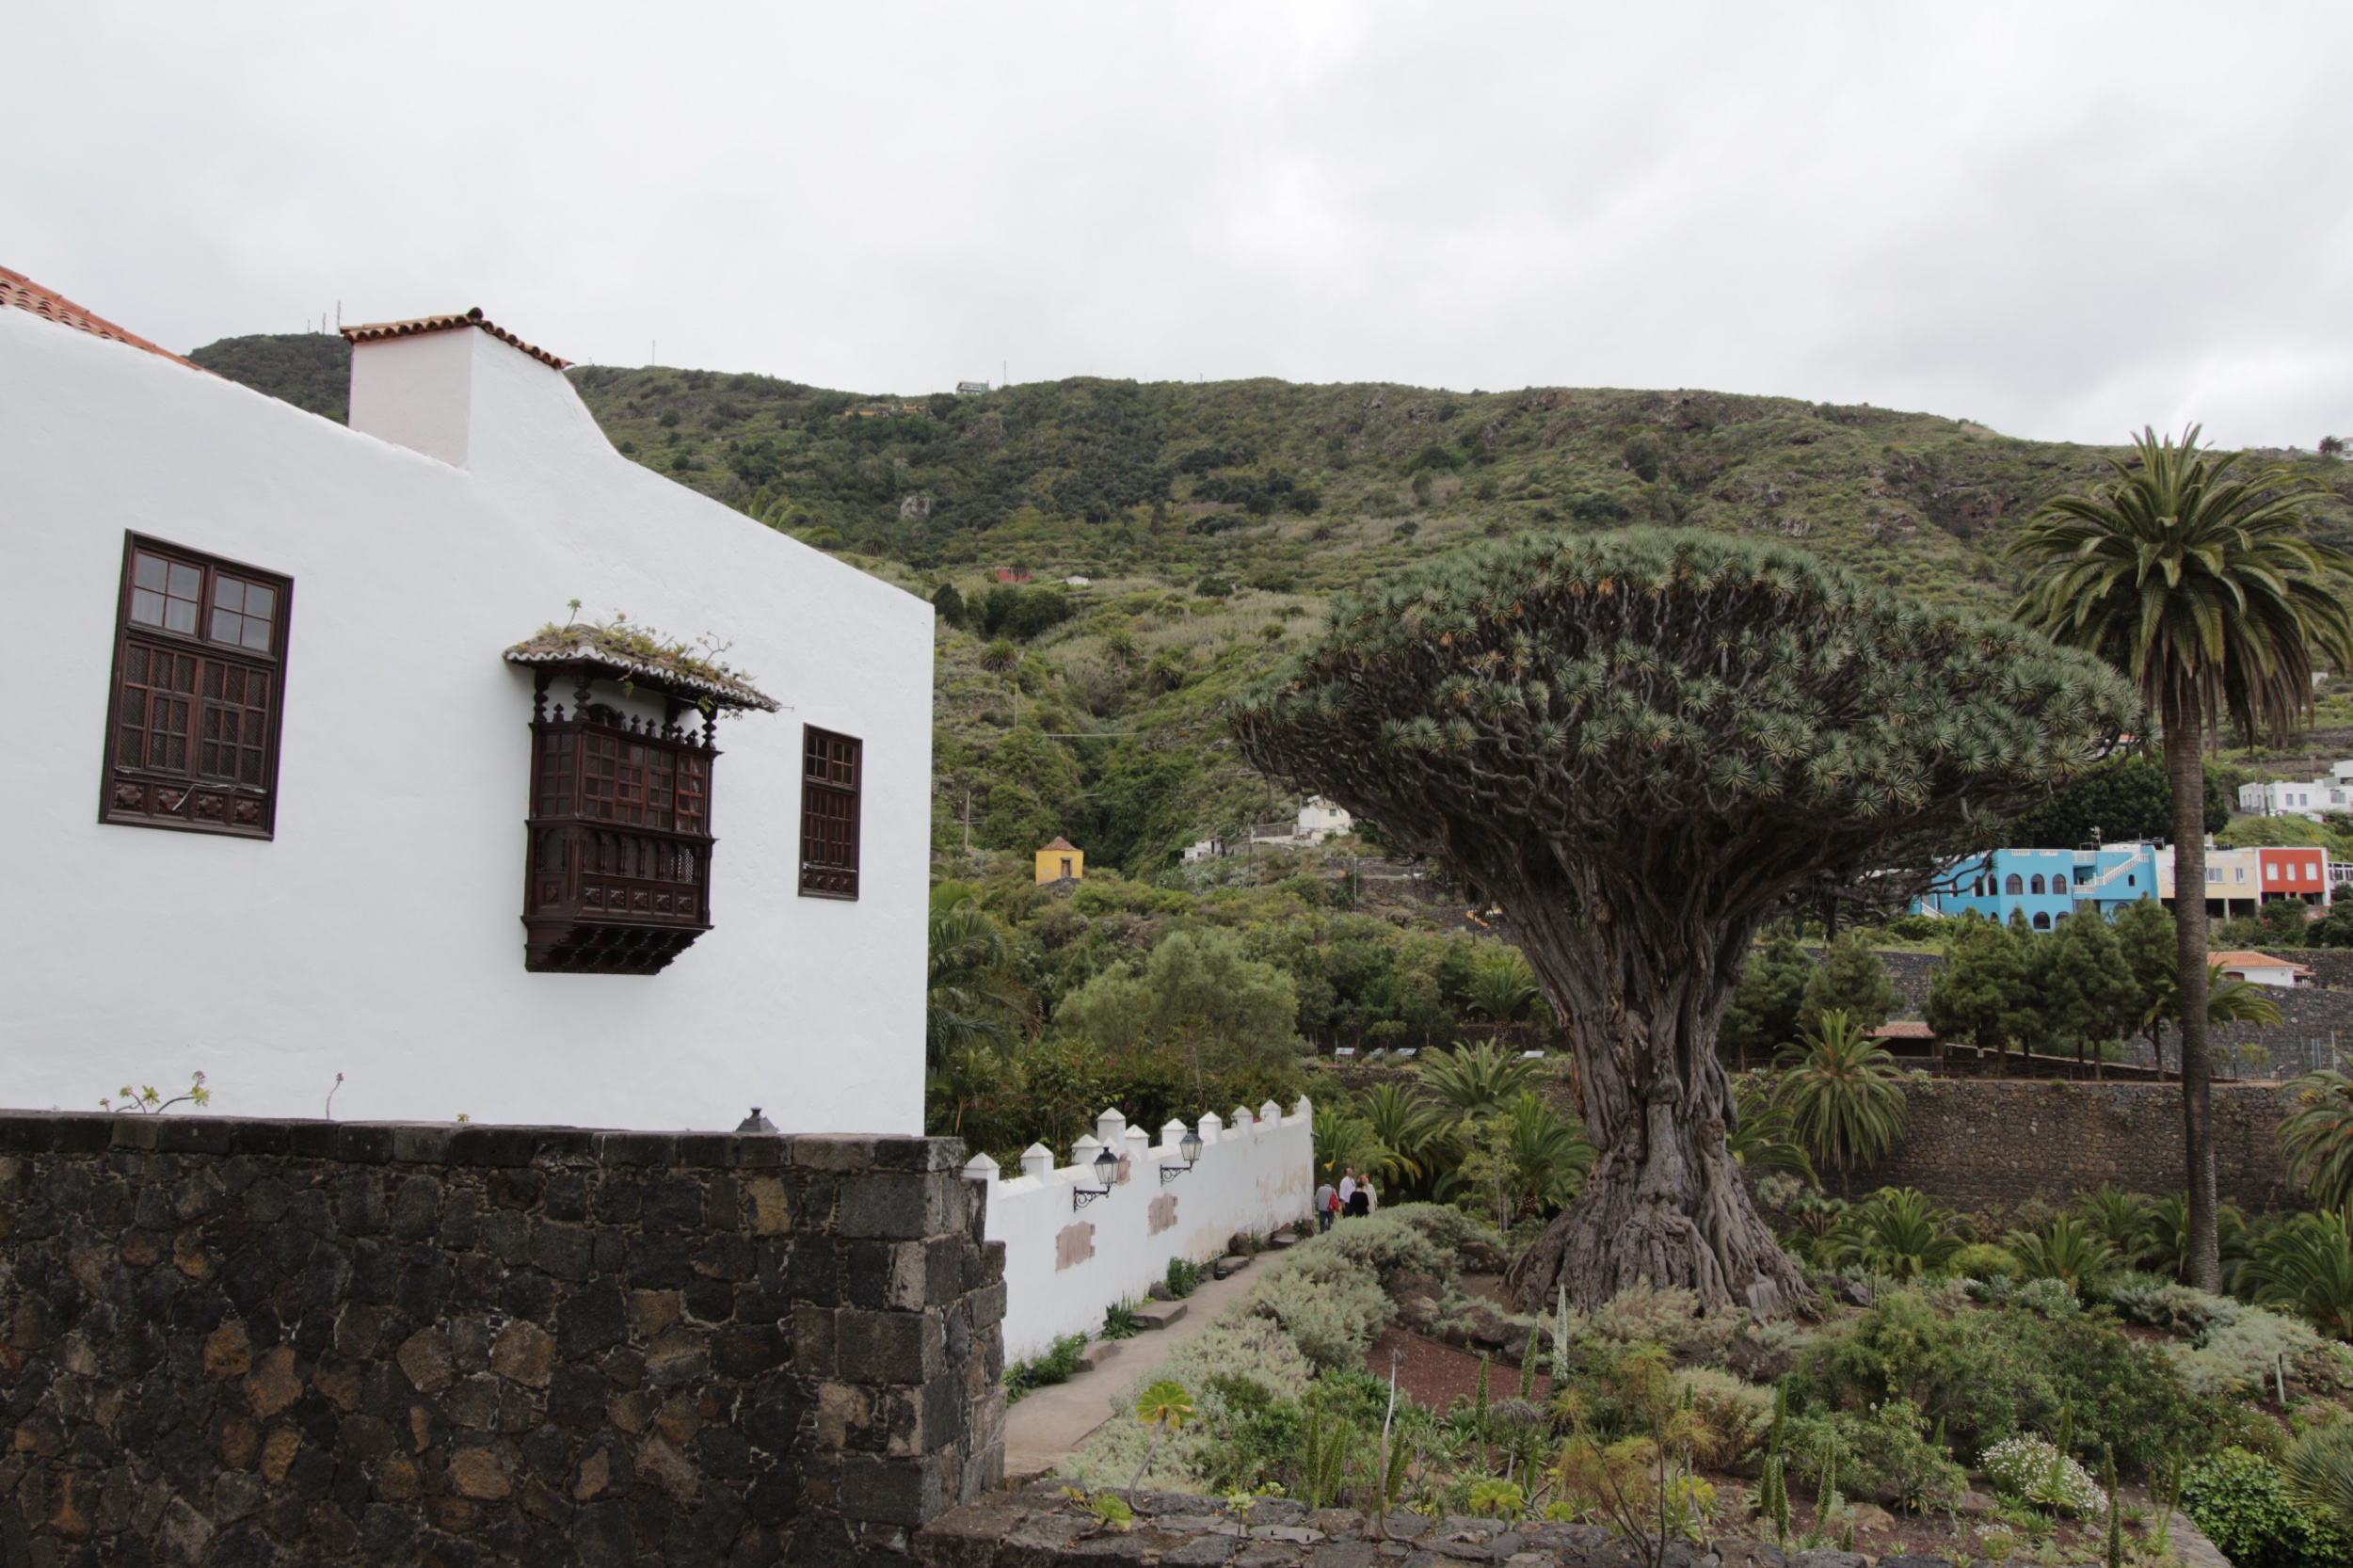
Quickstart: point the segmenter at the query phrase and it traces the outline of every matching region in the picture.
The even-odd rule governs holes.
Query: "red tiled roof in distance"
[[[520,340],[485,318],[478,306],[462,314],[440,315],[392,322],[344,326],[340,332],[353,344],[467,328],[476,328],[558,370],[566,370],[571,362]]]
[[[1935,1032],[1926,1022],[1919,1020],[1892,1020],[1868,1032],[1870,1037],[1890,1040],[1918,1039],[1923,1040],[1937,1038]]]
[[[204,368],[91,312],[17,272],[0,266],[0,305],[17,308],[104,339],[117,341],[198,370]]]

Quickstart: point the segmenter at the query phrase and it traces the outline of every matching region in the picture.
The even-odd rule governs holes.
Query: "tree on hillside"
[[[1864,1032],[1855,1019],[1833,1010],[1817,1020],[1799,1041],[1784,1049],[1774,1100],[1791,1113],[1793,1133],[1816,1162],[1838,1170],[1844,1193],[1851,1196],[1851,1173],[1857,1166],[1875,1163],[1886,1155],[1908,1125],[1908,1105],[1901,1087],[1903,1073],[1891,1054]]]
[[[2170,840],[2174,830],[2170,784],[2162,760],[2143,753],[2113,759],[2090,769],[2043,805],[2010,820],[2002,838],[2009,846],[2074,849],[2097,840],[2110,843],[2135,840]],[[2204,785],[2204,825],[2207,832],[2220,832],[2231,822],[2232,797],[2219,778],[2209,776]]]
[[[1524,956],[1515,951],[1509,950],[1481,958],[1474,969],[1464,999],[1474,1009],[1485,1015],[1497,1026],[1498,1041],[1509,1039],[1510,1026],[1542,1004],[1542,996],[1533,972]]]
[[[1154,949],[1140,976],[1125,964],[1103,970],[1064,1000],[1054,1015],[1057,1026],[1115,1053],[1153,1044],[1180,1048],[1200,1092],[1208,1065],[1254,1057],[1286,1057],[1296,1051],[1297,996],[1291,977],[1272,965],[1248,959],[1240,937],[1221,928],[1173,932]]]
[[[1945,941],[1944,961],[1932,976],[1924,1010],[1925,1019],[1940,1037],[1948,1040],[1966,1039],[1981,1051],[1994,1051],[2007,1071],[2007,1051],[2034,1027],[2025,1015],[2029,996],[2022,934],[1973,914],[1963,916]]]
[[[933,595],[931,600],[938,619],[952,629],[962,629],[967,623],[967,608],[963,597],[952,583],[940,584]]]
[[[1881,958],[1858,935],[1849,932],[1833,938],[1806,984],[1798,1019],[1801,1028],[1813,1029],[1827,1012],[1843,1011],[1865,1034],[1880,1026],[1903,1006],[1903,999],[1889,980]]]
[[[2133,680],[2161,728],[2171,789],[2177,888],[2204,887],[2203,735],[2227,718],[2249,737],[2265,732],[2280,741],[2313,710],[2313,670],[2322,658],[2338,669],[2353,661],[2353,615],[2335,585],[2353,557],[2315,540],[2298,504],[2310,486],[2282,468],[2234,476],[2239,455],[2203,452],[2193,425],[2178,443],[2147,428],[2135,441],[2135,459],[2112,463],[2118,477],[2089,494],[2056,496],[2028,519],[2008,551],[2037,564],[2014,614],[2069,644],[2094,652]],[[2206,1009],[2206,917],[2201,898],[2184,897],[2176,913],[2192,1283],[2209,1291],[2221,1288]]]
[[[1733,1048],[1739,1070],[1746,1070],[1752,1054],[1769,1060],[1779,1048],[1796,1038],[1800,1025],[1800,1012],[1816,968],[1787,922],[1776,922],[1764,944],[1752,952],[1728,1005],[1719,1033],[1719,1044]]]
[[[2048,954],[2035,986],[2053,1036],[2073,1044],[2080,1065],[2088,1055],[2138,1030],[2144,1006],[2141,990],[2109,923],[2097,913],[2084,912],[2062,920],[2055,932],[2036,943]]]
[[[1028,999],[1015,976],[1010,944],[1003,931],[980,905],[973,888],[945,882],[932,890],[928,920],[927,1064],[937,1069],[959,1048],[984,1046],[1002,1052],[1019,1037],[1028,1015]]]
[[[2138,1031],[2149,1040],[2154,1060],[2162,1070],[2164,1020],[2157,1003],[2170,990],[2178,961],[2177,933],[2171,914],[2153,896],[2129,904],[2118,912],[2110,924],[2121,962],[2134,980],[2139,1018]]]
[[[1504,910],[1575,1045],[1588,1129],[1601,1156],[1577,1204],[1513,1266],[1512,1287],[1531,1308],[1551,1302],[1557,1283],[1582,1303],[1598,1303],[1642,1279],[1721,1305],[1805,1293],[1800,1271],[1753,1210],[1725,1141],[1737,1113],[1714,1038],[1754,932],[1793,894],[1880,868],[1929,869],[1978,818],[2062,781],[2109,744],[2133,712],[2130,689],[2093,662],[2003,623],[1924,610],[1797,552],[1712,535],[1643,531],[1586,536],[1530,536],[1446,557],[1335,603],[1323,639],[1239,702],[1235,728],[1250,760],[1381,823],[1393,842],[1441,859]]]

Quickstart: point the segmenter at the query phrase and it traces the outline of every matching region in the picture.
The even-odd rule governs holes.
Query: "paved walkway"
[[[1154,1369],[1177,1348],[1200,1333],[1250,1286],[1255,1266],[1222,1281],[1206,1282],[1185,1300],[1187,1315],[1163,1330],[1149,1330],[1116,1344],[1116,1352],[1095,1370],[1081,1372],[1065,1383],[1038,1388],[1009,1408],[1006,1417],[1005,1462],[1007,1483],[1017,1484],[1040,1474],[1079,1447],[1084,1438],[1112,1416],[1112,1397],[1128,1390],[1143,1373]]]

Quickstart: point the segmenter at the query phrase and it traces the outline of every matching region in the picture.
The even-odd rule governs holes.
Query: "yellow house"
[[[1084,874],[1083,853],[1065,840],[1059,837],[1035,853],[1035,881],[1040,884],[1061,881],[1081,880]]]

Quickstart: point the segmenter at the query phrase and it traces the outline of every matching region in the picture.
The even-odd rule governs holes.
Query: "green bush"
[[[1357,1363],[1376,1334],[1394,1315],[1394,1304],[1382,1288],[1375,1266],[1342,1250],[1352,1231],[1369,1226],[1370,1222],[1357,1221],[1305,1242],[1268,1265],[1238,1304],[1240,1311],[1274,1320],[1306,1358],[1320,1368],[1338,1368]]]
[[[2185,1476],[2183,1490],[2184,1510],[2237,1568],[2340,1568],[2353,1558],[2353,1541],[2335,1528],[2326,1516],[2293,1500],[2281,1470],[2270,1461],[2242,1448],[2229,1448],[2192,1463]]]
[[[1955,1503],[1968,1488],[1968,1475],[1943,1445],[1929,1437],[1922,1413],[1908,1400],[1895,1398],[1865,1411],[1816,1412],[1788,1419],[1784,1445],[1796,1458],[1797,1468],[1821,1485],[1835,1454],[1836,1484],[1847,1496],[1871,1497],[1884,1504],[1916,1510]]]
[[[2194,1395],[2233,1397],[2260,1392],[2281,1356],[2293,1367],[2298,1358],[2320,1349],[2325,1341],[2304,1322],[2258,1307],[2239,1305],[2236,1312],[2207,1329],[2193,1349],[2172,1348],[2174,1364],[2183,1383]]]
[[[1003,1378],[1008,1405],[1038,1387],[1065,1382],[1079,1370],[1089,1339],[1082,1334],[1056,1338],[1046,1354],[1012,1365],[1006,1368]]]
[[[1989,1280],[1998,1277],[2014,1280],[2023,1276],[2024,1268],[2014,1255],[1999,1245],[1986,1242],[1975,1242],[1961,1246],[1945,1263],[1945,1272],[1955,1275],[1980,1280]]]
[[[1954,1444],[1980,1450],[2025,1430],[2056,1431],[2062,1407],[2073,1404],[2079,1448],[2113,1446],[2121,1464],[2142,1467],[2173,1447],[2194,1448],[2212,1416],[2212,1405],[2186,1393],[2163,1350],[2135,1342],[2103,1314],[2077,1312],[2053,1317],[2019,1310],[1967,1311],[1945,1319],[1915,1293],[1888,1293],[1874,1309],[1823,1334],[1800,1359],[1791,1392],[1804,1403],[1860,1410],[1892,1398],[1910,1399],[1930,1422],[1943,1421]]]
[[[1426,1226],[1400,1213],[1385,1211],[1339,1226],[1304,1245],[1329,1250],[1380,1276],[1407,1272],[1436,1275],[1452,1272],[1453,1250],[1433,1240]],[[1412,1206],[1443,1213],[1433,1206]]]
[[[1208,1267],[1181,1257],[1172,1256],[1168,1261],[1163,1282],[1171,1299],[1179,1300],[1191,1295],[1209,1274]]]

